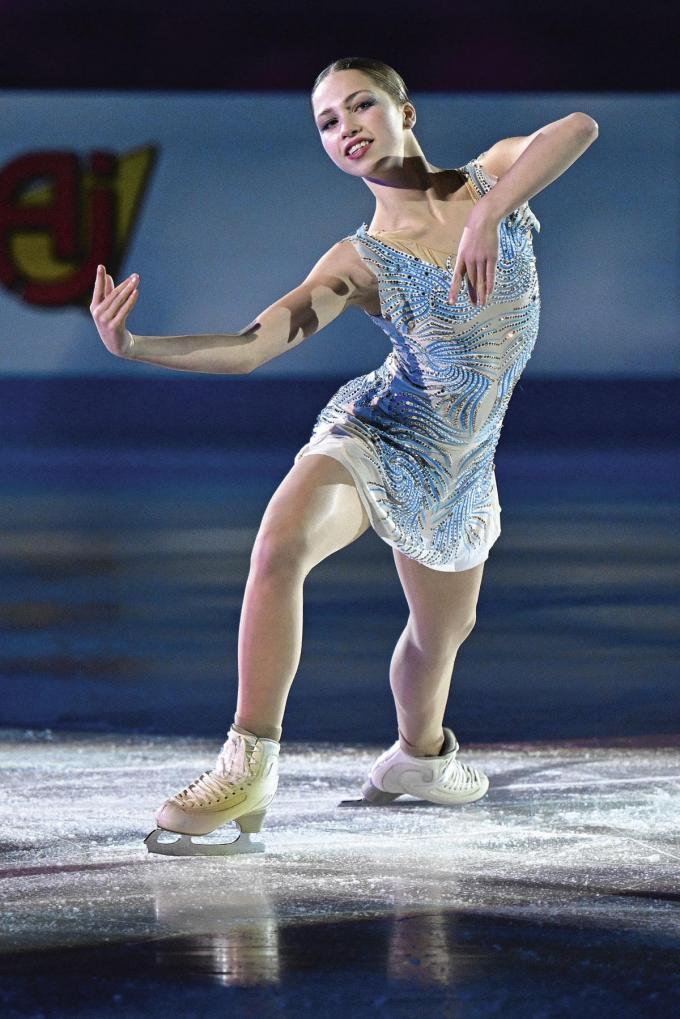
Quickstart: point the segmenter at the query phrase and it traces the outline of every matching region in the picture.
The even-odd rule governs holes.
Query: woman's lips
[[[368,149],[372,143],[372,140],[367,143],[363,143],[361,147],[353,153],[348,153],[347,158],[353,160],[360,158]]]

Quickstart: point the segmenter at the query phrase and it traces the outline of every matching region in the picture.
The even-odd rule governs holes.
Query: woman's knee
[[[446,662],[455,657],[457,651],[466,638],[471,634],[476,622],[476,613],[474,609],[469,615],[449,617],[436,625],[420,624],[411,616],[407,625],[407,630],[411,640],[420,653],[439,662]]]
[[[464,641],[472,632],[476,623],[476,611],[475,610],[464,616],[456,616],[451,620],[451,624],[447,635],[449,639],[449,643],[452,650],[457,650]]]
[[[329,456],[309,454],[293,467],[272,497],[263,517],[251,555],[251,566],[263,571],[276,573],[300,570],[305,574],[321,561],[359,537],[369,526],[368,517],[347,469]]]
[[[460,626],[458,632],[459,639],[461,643],[471,634],[476,624],[476,610],[473,610],[471,614],[468,615]]]
[[[260,529],[255,540],[250,558],[251,569],[260,574],[276,576],[281,575],[289,577],[298,573],[306,573],[309,554],[308,544],[302,531],[298,528],[279,525]]]

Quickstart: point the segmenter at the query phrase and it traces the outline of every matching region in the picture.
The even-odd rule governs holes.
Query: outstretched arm
[[[252,353],[250,349],[252,338],[236,334],[214,334],[168,335],[154,336],[129,333],[129,344],[123,356],[127,360],[140,361],[186,371],[227,374],[247,374],[251,369]]]
[[[114,289],[111,277],[97,279],[91,310],[103,342],[112,353],[129,360],[137,360],[186,371],[234,374],[248,374],[259,366],[293,348],[329,324],[355,300],[360,285],[356,277],[356,257],[345,242],[336,243],[316,264],[303,282],[264,310],[253,322],[236,334],[206,334],[171,336],[151,336],[135,334],[125,329],[125,320],[136,300],[136,282],[132,277]]]

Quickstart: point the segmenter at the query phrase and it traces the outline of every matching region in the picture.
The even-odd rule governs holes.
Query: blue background
[[[323,151],[306,94],[36,93],[5,91],[0,99],[0,164],[28,151],[66,149],[85,161],[94,148],[108,149],[120,156],[148,145],[158,146],[158,156],[120,269],[120,278],[134,271],[141,275],[140,296],[128,323],[133,332],[154,335],[239,331],[277,299],[299,284],[326,249],[373,216],[374,199],[362,180],[342,173]],[[542,226],[534,241],[542,292],[542,328],[525,376],[678,376],[678,327],[680,307],[679,242],[680,101],[675,95],[413,95],[417,117],[415,133],[428,159],[443,168],[462,165],[505,136],[526,134],[573,111],[583,110],[599,122],[599,137],[563,175],[529,201]],[[133,375],[141,380],[173,371],[159,366],[126,363],[111,356],[101,344],[88,311],[78,308],[45,309],[28,306],[18,292],[0,291],[1,374]],[[257,376],[295,377],[354,376],[376,367],[389,352],[388,340],[356,307],[305,342],[259,369]]]

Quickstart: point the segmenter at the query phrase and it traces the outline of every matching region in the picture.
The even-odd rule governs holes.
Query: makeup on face
[[[360,89],[347,96],[344,101],[345,106],[349,105],[352,100],[356,97],[365,94],[365,98],[356,104],[357,108],[365,106],[367,108],[375,103],[376,98],[368,89]],[[323,134],[334,122],[335,118],[326,119],[328,114],[332,113],[332,106],[320,112],[317,116],[317,121],[319,129]]]

